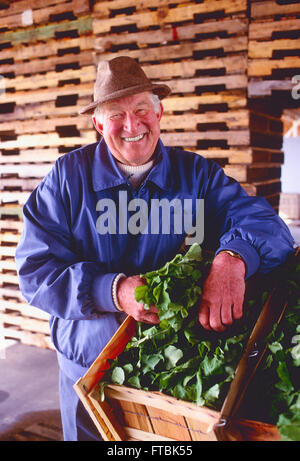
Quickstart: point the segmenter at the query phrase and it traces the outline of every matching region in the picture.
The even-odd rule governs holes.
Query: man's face
[[[148,91],[102,104],[102,121],[97,120],[93,116],[93,121],[96,128],[103,137],[111,152],[117,160],[125,164],[138,166],[147,162],[151,157],[157,144],[160,134],[160,121],[163,111],[162,105],[160,103],[160,110],[156,114]]]

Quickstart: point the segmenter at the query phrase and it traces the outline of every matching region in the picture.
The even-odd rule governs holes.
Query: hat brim
[[[140,93],[150,91],[157,95],[161,100],[168,96],[171,92],[171,90],[168,86],[164,84],[160,84],[150,83],[149,85],[145,85],[145,84],[122,89],[107,96],[103,98],[93,102],[79,110],[79,114],[92,114],[97,106],[106,102],[115,100],[123,97]]]

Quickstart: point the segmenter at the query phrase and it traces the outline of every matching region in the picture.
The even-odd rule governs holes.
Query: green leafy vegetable
[[[204,330],[199,324],[198,313],[203,284],[211,264],[211,260],[203,258],[199,244],[193,244],[185,255],[179,254],[161,268],[142,275],[146,284],[135,289],[136,300],[144,304],[146,309],[154,303],[159,310],[160,324],[152,326],[138,322],[134,336],[127,345],[123,353],[114,360],[100,385],[100,395],[104,398],[104,386],[109,383],[123,384],[146,390],[157,390],[180,399],[194,402],[198,405],[220,410],[260,310],[273,286],[266,283],[263,289],[259,289],[254,297],[245,300],[245,315],[223,334]],[[284,264],[278,271],[278,283],[284,283],[293,295],[281,328],[276,324],[266,340],[268,347],[263,366],[256,377],[257,388],[253,387],[255,401],[261,397],[261,408],[267,407],[268,421],[276,424],[284,440],[300,440],[300,413],[299,376],[300,355],[300,265],[294,268]]]

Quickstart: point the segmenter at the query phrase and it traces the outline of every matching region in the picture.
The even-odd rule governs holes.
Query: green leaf
[[[205,401],[202,396],[202,384],[201,373],[199,369],[196,374],[196,391],[195,400],[197,405],[202,406],[204,405]]]
[[[141,389],[142,386],[141,385],[139,377],[136,375],[134,376],[133,376],[128,379],[128,383],[134,387],[139,388],[137,389]]]
[[[208,403],[210,404],[217,400],[219,396],[220,392],[220,387],[219,383],[216,383],[216,384],[209,388],[204,394],[205,403],[208,404]]]
[[[144,374],[151,370],[153,371],[157,365],[162,359],[163,361],[163,356],[160,354],[153,354],[149,356],[144,356],[142,360],[144,366],[142,371],[143,371]]]
[[[275,352],[281,351],[283,349],[281,344],[278,342],[276,341],[274,342],[268,346],[272,353],[275,354],[277,353]]]
[[[201,368],[203,371],[205,376],[209,376],[214,375],[221,372],[220,368],[222,364],[222,361],[215,355],[212,357],[208,357],[210,356],[206,355],[201,363]]]
[[[135,288],[134,295],[137,302],[144,303],[148,304],[149,302],[148,290],[148,286],[146,285],[140,285]]]
[[[124,382],[125,378],[125,374],[123,368],[122,368],[118,366],[113,369],[113,370],[111,378],[113,383],[120,385],[122,385]]]
[[[280,380],[279,382],[275,384],[275,387],[285,392],[289,392],[293,390],[294,389],[291,380],[288,368],[286,363],[284,362],[280,362],[277,368],[277,373]]]
[[[166,367],[167,371],[176,366],[177,362],[183,357],[183,353],[181,349],[174,347],[176,346],[170,345],[165,349],[164,354],[165,358],[167,359]]]

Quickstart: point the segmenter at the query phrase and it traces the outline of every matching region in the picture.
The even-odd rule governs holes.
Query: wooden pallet
[[[290,79],[300,71],[300,61],[299,57],[300,43],[300,13],[299,2],[284,3],[276,1],[259,1],[257,2],[252,2],[250,8],[251,19],[249,27],[249,63],[248,74],[250,78],[249,89],[249,93],[250,97],[263,96],[267,96],[277,91],[286,94],[285,98],[291,98],[291,92],[293,85]]]

